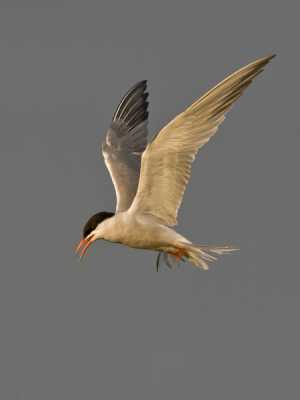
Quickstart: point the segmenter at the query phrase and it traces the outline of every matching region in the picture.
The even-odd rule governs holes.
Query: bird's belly
[[[179,235],[174,231],[168,227],[158,224],[148,223],[144,221],[139,221],[132,218],[128,218],[126,215],[122,218],[117,218],[114,222],[114,227],[106,232],[104,239],[105,240],[116,243],[120,243],[126,246],[139,249],[144,249],[164,251],[168,252],[172,246],[177,242]]]

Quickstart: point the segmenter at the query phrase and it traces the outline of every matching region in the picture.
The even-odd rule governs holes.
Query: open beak
[[[76,251],[74,257],[75,258],[77,254],[81,247],[85,244],[85,247],[84,247],[81,255],[79,261],[81,260],[84,254],[89,246],[92,242],[94,237],[94,235],[88,238],[82,239],[78,246]]]

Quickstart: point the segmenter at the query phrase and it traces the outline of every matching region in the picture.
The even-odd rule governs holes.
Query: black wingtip
[[[147,119],[149,114],[147,110],[148,104],[147,100],[149,93],[145,92],[147,87],[147,80],[142,80],[133,86],[126,94],[123,98],[118,107],[113,117],[113,121],[120,119],[124,121],[129,131],[139,124]]]

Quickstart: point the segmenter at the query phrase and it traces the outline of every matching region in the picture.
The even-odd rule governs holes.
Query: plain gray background
[[[202,1],[106,1],[100,0],[2,1],[0,12],[1,73],[1,171],[0,366],[0,399],[38,400],[121,399],[132,400],[231,399],[298,399],[300,394],[299,375],[299,122],[299,1],[250,0]],[[237,102],[216,134],[198,153],[179,214],[177,230],[195,243],[218,245],[240,244],[246,246],[231,256],[220,256],[207,273],[187,262],[170,270],[164,265],[157,275],[155,264],[157,253],[136,250],[100,241],[91,246],[80,264],[72,259],[85,223],[95,212],[115,210],[115,192],[101,155],[101,146],[118,103],[129,88],[141,79],[148,79],[150,121],[149,134],[150,138],[172,119],[227,76],[251,62],[273,53],[277,55]]]

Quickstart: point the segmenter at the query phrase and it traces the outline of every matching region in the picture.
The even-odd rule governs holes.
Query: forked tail
[[[216,258],[206,253],[206,252],[210,252],[218,254],[225,254],[230,255],[232,251],[240,250],[234,246],[210,246],[193,244],[189,242],[180,241],[180,248],[185,251],[188,259],[197,266],[204,270],[208,270],[208,265],[204,260],[210,261],[217,260]],[[162,262],[165,262],[171,269],[175,262],[178,264],[178,260],[169,254],[167,253],[159,252],[157,260],[157,271]],[[184,252],[180,252],[181,257]]]
[[[182,248],[187,252],[187,256],[189,260],[199,267],[204,270],[208,270],[208,266],[204,260],[210,261],[217,260],[216,258],[206,253],[207,251],[218,254],[225,254],[230,255],[232,251],[240,250],[234,246],[211,246],[192,244],[193,243],[179,242],[182,244]]]

